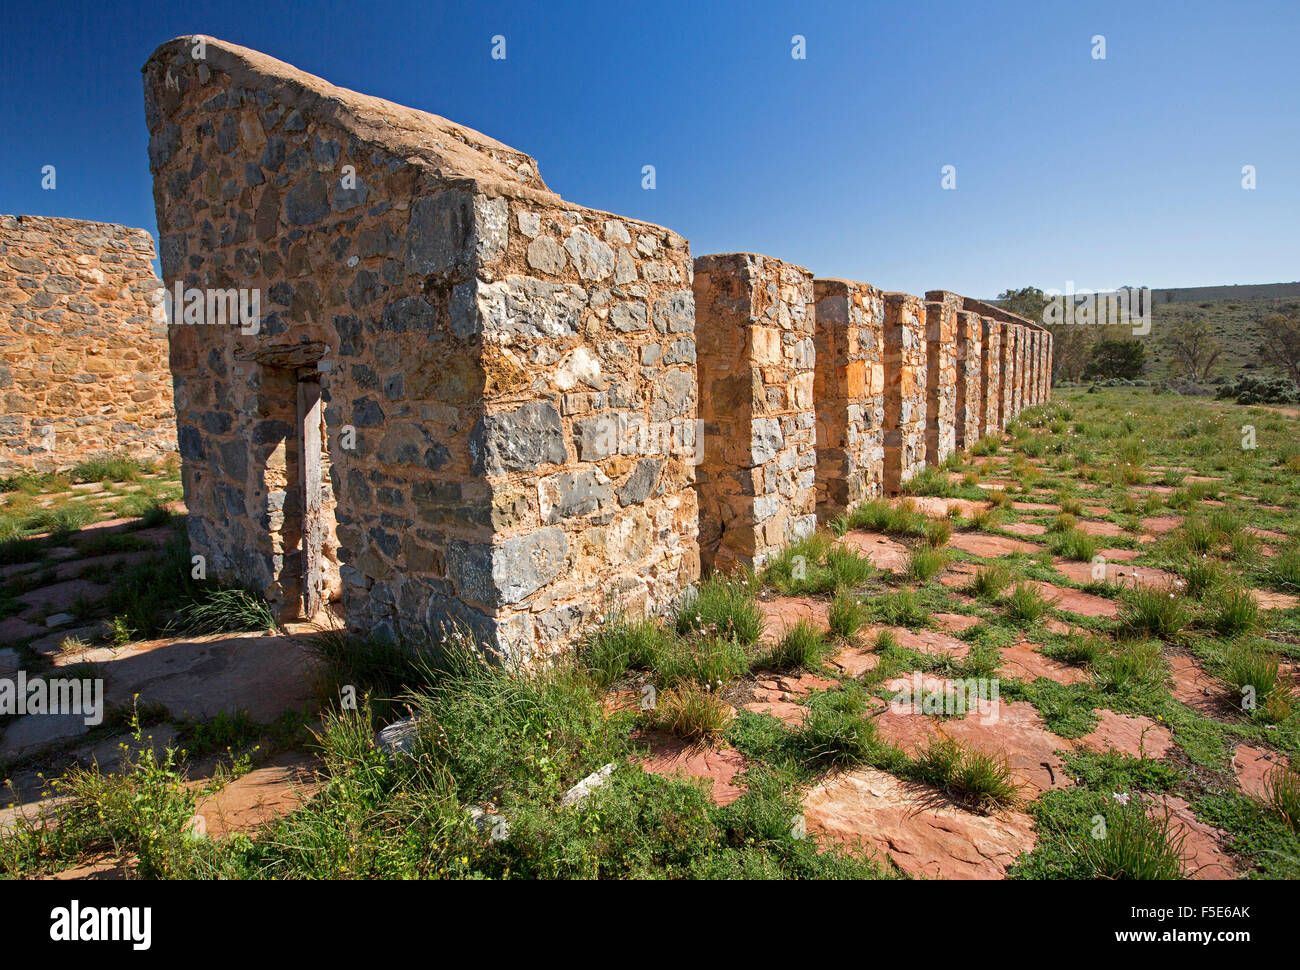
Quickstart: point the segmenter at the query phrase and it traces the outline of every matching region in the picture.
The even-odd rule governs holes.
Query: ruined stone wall
[[[884,325],[885,419],[883,483],[886,493],[895,494],[926,465],[927,353],[924,302],[917,297],[901,293],[885,293],[884,298]]]
[[[467,625],[497,650],[521,659],[572,644],[587,622],[616,602],[633,610],[664,610],[699,573],[693,465],[696,394],[692,263],[686,241],[669,230],[568,204],[546,188],[531,157],[447,120],[342,89],[260,54],[208,38],[200,59],[189,37],[160,46],[145,66],[145,99],[164,281],[204,290],[226,286],[261,295],[258,327],[174,324],[170,338],[191,545],[209,562],[209,574],[251,584],[289,615],[303,602],[305,503],[323,502],[324,581],[351,625],[379,635],[438,636],[451,621]],[[302,492],[318,457],[297,443],[313,436],[297,402],[318,381],[327,476],[320,496]]]
[[[884,361],[884,301],[880,290],[868,284],[840,279],[817,279],[814,284],[816,303],[816,376],[814,394],[817,416],[817,513],[824,519],[844,513],[866,500],[881,496],[883,488],[886,375]]]
[[[983,413],[980,434],[995,434],[1001,428],[1001,342],[1002,324],[989,317],[979,317],[982,344],[980,366],[980,391],[983,404]]]
[[[722,254],[699,257],[694,262],[695,346],[702,437],[696,483],[699,500],[701,565],[706,569],[762,565],[789,542],[815,532],[816,411],[814,407],[814,290],[812,274],[804,268],[756,254]]]
[[[982,326],[979,316],[971,311],[957,311],[956,378],[956,448],[967,450],[980,438],[985,415],[981,381],[983,359]]]
[[[927,461],[932,465],[940,465],[957,447],[957,316],[962,300],[960,296],[944,291],[927,291],[926,296],[927,392],[927,422],[926,441]]]
[[[160,284],[153,270],[154,244],[147,230],[81,220],[27,216],[0,216],[0,471],[63,469],[93,455],[118,452],[149,460],[177,449],[165,325],[156,317]]]

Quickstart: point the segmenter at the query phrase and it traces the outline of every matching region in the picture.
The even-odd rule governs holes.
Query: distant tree
[[[998,301],[1007,310],[1036,323],[1041,323],[1043,319],[1043,313],[1047,300],[1042,290],[1035,287],[1028,286],[1018,290],[1008,289],[999,294]]]
[[[1300,315],[1288,316],[1279,313],[1272,315],[1265,320],[1261,329],[1261,353],[1265,360],[1287,373],[1293,383],[1300,384]]]
[[[1084,370],[1083,377],[1090,380],[1115,378],[1129,380],[1134,380],[1141,376],[1145,368],[1145,348],[1141,340],[1129,339],[1105,339],[1097,342],[1092,349],[1092,358]]]
[[[1173,358],[1176,373],[1193,381],[1201,381],[1209,378],[1211,370],[1222,354],[1222,348],[1214,336],[1210,325],[1203,319],[1185,319],[1175,321],[1169,325],[1162,342],[1164,347]]]

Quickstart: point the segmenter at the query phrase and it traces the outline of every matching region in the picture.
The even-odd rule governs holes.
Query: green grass
[[[807,619],[801,619],[793,626],[786,630],[774,646],[762,658],[763,665],[779,671],[818,669],[830,648],[820,631]]]
[[[1005,756],[977,749],[949,737],[930,741],[917,757],[912,771],[915,777],[938,788],[955,800],[976,811],[993,811],[1016,804],[1020,796],[1020,787],[1012,776]]]
[[[749,573],[731,577],[716,573],[699,584],[694,595],[687,598],[676,614],[675,626],[679,635],[700,632],[717,637],[733,640],[742,645],[755,643],[762,632],[762,614],[755,601],[756,581]]]
[[[1030,623],[1034,622],[1052,609],[1053,603],[1045,597],[1038,587],[1023,582],[1018,584],[1003,600],[1003,606],[1007,616],[1014,620]]]

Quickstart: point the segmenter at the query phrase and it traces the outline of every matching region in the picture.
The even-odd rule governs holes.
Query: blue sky
[[[843,276],[914,293],[941,287],[986,297],[1010,286],[1102,288],[1291,281],[1300,276],[1300,3],[1288,2],[987,2],[809,3],[747,2],[573,3],[197,2],[183,4],[48,2],[9,13],[0,45],[0,212],[75,217],[147,227],[156,234],[139,69],[156,45],[176,35],[202,33],[254,48],[343,86],[447,116],[534,155],[549,186],[570,201],[667,225],[690,239],[695,254],[749,249],[803,264],[820,276]],[[41,190],[41,167],[56,165],[57,189]],[[506,60],[491,59],[492,36],[506,36]],[[657,188],[641,188],[642,166],[656,166]],[[940,188],[944,165],[956,167],[956,190]],[[1257,189],[1242,189],[1242,166],[1256,168]],[[790,57],[795,34],[806,37],[806,60]],[[1106,37],[1106,60],[1091,57],[1095,34]]]

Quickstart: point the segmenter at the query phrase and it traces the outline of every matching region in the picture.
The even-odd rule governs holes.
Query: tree
[[[1210,372],[1222,353],[1222,349],[1213,335],[1210,325],[1203,319],[1180,319],[1170,325],[1163,339],[1163,345],[1173,358],[1178,374],[1194,381],[1201,381],[1210,377]]]
[[[1300,384],[1300,316],[1286,316],[1279,313],[1272,315],[1265,320],[1261,329],[1262,344],[1260,350],[1265,360],[1287,373],[1293,383]]]
[[[1141,340],[1129,339],[1110,340],[1106,339],[1097,342],[1092,349],[1092,359],[1082,374],[1085,379],[1104,379],[1113,378],[1133,380],[1141,376],[1145,368],[1145,348]]]
[[[1028,286],[1018,290],[1008,289],[999,294],[997,301],[1008,311],[1016,314],[1035,323],[1041,323],[1043,319],[1043,312],[1047,302],[1043,291],[1035,287]]]

